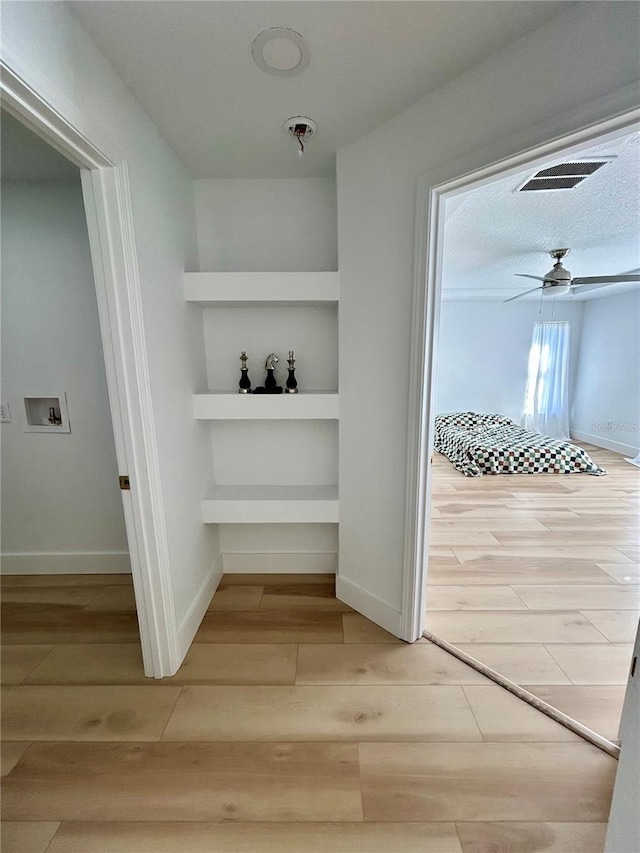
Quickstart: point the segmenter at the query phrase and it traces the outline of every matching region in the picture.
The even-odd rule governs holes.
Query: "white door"
[[[640,661],[640,624],[636,636],[631,667],[622,714],[620,729],[621,752],[615,782],[605,849],[605,853],[638,853],[640,849]]]

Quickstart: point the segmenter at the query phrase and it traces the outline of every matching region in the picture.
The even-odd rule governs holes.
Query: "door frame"
[[[411,337],[407,448],[405,522],[401,630],[401,638],[412,643],[421,636],[425,628],[426,581],[428,570],[428,540],[431,504],[431,464],[437,371],[437,346],[441,304],[445,200],[528,167],[533,168],[562,153],[570,153],[597,141],[621,135],[640,123],[640,110],[636,86],[626,86],[613,94],[595,100],[571,112],[420,176],[417,182],[413,304]]]
[[[44,95],[27,84],[4,60],[0,60],[0,93],[4,109],[80,168],[107,381],[119,475],[129,475],[131,490],[122,493],[145,675],[158,678],[174,674],[181,662],[180,648],[174,603],[147,354],[127,161],[117,155],[107,155],[53,106]]]

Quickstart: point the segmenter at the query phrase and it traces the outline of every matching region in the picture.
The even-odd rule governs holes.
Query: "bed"
[[[509,418],[498,414],[480,414],[472,412],[463,412],[436,416],[434,449],[446,456],[457,470],[470,478],[485,474],[584,473],[598,476],[606,474],[605,470],[596,465],[584,450],[568,441],[556,439],[524,429]]]

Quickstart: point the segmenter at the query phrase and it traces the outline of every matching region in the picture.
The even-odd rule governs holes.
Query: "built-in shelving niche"
[[[185,298],[202,306],[208,388],[193,396],[194,417],[211,422],[214,465],[211,489],[202,504],[203,520],[222,524],[337,523],[339,514],[338,487],[338,294],[339,282],[338,273],[186,273],[185,278]],[[275,377],[282,386],[286,383],[288,350],[295,350],[298,395],[242,395],[237,393],[242,349],[249,355],[249,374],[253,387],[264,384],[266,355],[274,351],[280,359]]]

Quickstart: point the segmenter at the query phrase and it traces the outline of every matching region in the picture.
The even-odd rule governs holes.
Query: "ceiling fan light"
[[[571,291],[571,287],[567,284],[558,284],[556,285],[550,285],[546,287],[543,287],[543,294],[551,295],[555,297],[560,296],[564,296],[568,295]]]

